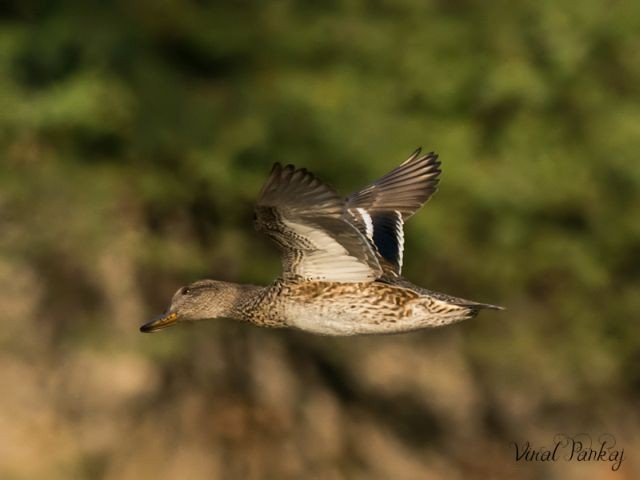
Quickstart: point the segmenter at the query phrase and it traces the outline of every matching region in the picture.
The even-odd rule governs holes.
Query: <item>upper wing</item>
[[[432,152],[421,156],[421,149],[417,149],[404,163],[368,186],[348,197],[346,207],[352,222],[373,244],[384,261],[383,267],[393,273],[400,274],[403,260],[404,237],[403,230],[404,221],[413,215],[431,196],[437,189],[438,177],[441,172],[438,156]]]
[[[277,162],[259,195],[255,211],[255,224],[257,229],[269,235],[282,250],[283,274],[285,278],[300,277],[304,279],[343,282],[358,282],[373,281],[381,275],[382,271],[374,251],[368,240],[345,217],[344,200],[331,188],[305,169],[296,169],[291,165],[283,167]]]

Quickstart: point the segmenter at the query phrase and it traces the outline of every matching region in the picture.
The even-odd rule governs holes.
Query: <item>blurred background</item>
[[[403,0],[298,2],[292,0],[217,2],[195,1],[9,1],[0,6],[0,476],[4,479],[586,479],[640,479],[640,329],[640,35],[640,2],[492,2]],[[138,326],[165,308],[177,287],[203,277],[266,285],[280,272],[278,251],[251,227],[253,202],[274,161],[305,166],[346,194],[398,166],[417,146],[440,153],[443,171],[439,192],[406,228],[405,276],[421,286],[509,308],[443,329],[387,337],[325,338],[294,331],[268,330],[224,320],[185,325],[154,335],[139,334]],[[618,472],[608,462],[515,463],[513,441],[549,447],[557,433],[613,434],[626,455]]]

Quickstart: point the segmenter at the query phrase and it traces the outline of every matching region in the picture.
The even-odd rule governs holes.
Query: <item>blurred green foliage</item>
[[[278,253],[250,227],[253,200],[275,160],[308,168],[346,194],[398,165],[418,146],[438,152],[444,166],[439,192],[407,226],[405,276],[424,287],[507,306],[508,310],[455,327],[464,340],[462,348],[489,391],[513,391],[524,398],[542,393],[536,413],[571,411],[583,421],[596,403],[632,406],[640,397],[640,165],[640,2],[498,2],[401,0],[304,2],[288,1],[189,2],[136,0],[131,2],[9,1],[0,6],[0,259],[34,271],[43,292],[36,316],[47,325],[49,348],[137,335],[137,326],[165,305],[178,285],[204,277],[267,284],[279,271]],[[130,329],[112,331],[109,302],[128,292],[110,293],[95,263],[119,241],[128,245],[108,261],[127,259],[129,293],[138,299],[140,317],[121,319]],[[167,363],[190,360],[198,333],[171,333],[134,347]],[[284,341],[312,342],[319,356],[342,366],[349,361],[349,345],[338,341],[318,341],[283,333]],[[15,345],[25,332],[1,339],[5,346]],[[227,327],[236,335],[271,335]],[[608,423],[606,407],[593,422]]]

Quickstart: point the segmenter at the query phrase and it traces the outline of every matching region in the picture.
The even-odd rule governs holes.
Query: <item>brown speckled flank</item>
[[[226,317],[249,322],[262,327],[291,327],[323,335],[344,335],[396,333],[449,324],[474,317],[482,309],[502,309],[498,306],[465,300],[418,287],[401,276],[404,241],[403,225],[436,191],[441,164],[434,153],[422,155],[418,149],[408,160],[382,178],[345,199],[306,170],[276,164],[258,198],[255,219],[256,228],[271,237],[282,253],[283,273],[271,285],[263,287],[210,280],[201,280],[176,291],[168,311],[140,328],[144,332],[153,332],[177,323]]]

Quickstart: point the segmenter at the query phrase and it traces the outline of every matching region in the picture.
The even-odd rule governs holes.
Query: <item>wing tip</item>
[[[397,175],[401,172],[405,174],[409,172],[415,172],[420,171],[423,173],[428,173],[433,175],[437,178],[442,173],[441,166],[441,162],[438,154],[434,151],[430,151],[426,153],[422,154],[422,147],[419,147],[412,153],[410,157],[393,170],[383,177],[381,179]]]
[[[271,169],[270,174],[273,174],[274,172],[281,171],[283,168],[281,163],[279,162],[274,162]]]

